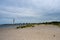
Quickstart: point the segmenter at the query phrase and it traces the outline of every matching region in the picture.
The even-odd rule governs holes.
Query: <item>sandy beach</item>
[[[60,28],[56,26],[52,25],[36,25],[35,27],[25,28],[21,29],[9,28],[0,28],[0,40],[60,40]]]

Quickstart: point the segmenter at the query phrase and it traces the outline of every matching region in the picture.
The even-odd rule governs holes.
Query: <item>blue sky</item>
[[[27,23],[32,22],[38,22],[51,21],[60,21],[60,0],[0,0],[0,24],[3,24],[12,23],[13,17],[15,19],[15,23],[24,23],[29,22]]]

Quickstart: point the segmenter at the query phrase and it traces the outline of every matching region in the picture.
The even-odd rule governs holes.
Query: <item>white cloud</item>
[[[36,21],[35,18],[37,19],[39,22],[40,20],[51,20],[52,19],[52,20],[58,20],[59,19],[59,13],[60,13],[60,0],[5,0],[4,2],[1,2],[1,4],[0,4],[0,14],[1,16],[0,17],[9,17],[10,18],[11,17],[11,18],[17,18],[18,17],[19,18],[19,17],[24,17],[24,18],[27,17],[27,18],[30,18],[33,17],[33,22],[34,20]],[[56,15],[58,13],[58,15],[57,15],[58,17],[56,18]],[[51,14],[50,17],[49,14]],[[28,20],[31,20],[31,19],[28,19]],[[48,16],[46,16],[48,14]],[[52,14],[54,14],[52,15]],[[54,15],[54,16],[53,16]],[[19,21],[20,21],[20,20]]]
[[[10,6],[13,6],[11,9],[13,9],[13,7],[21,7],[21,8],[24,7],[24,8],[27,8],[30,9],[30,8],[34,10],[37,10],[39,12],[39,11],[43,11],[41,13],[45,14],[44,13],[48,13],[48,12],[51,12],[52,9],[54,13],[55,11],[60,9],[60,0],[6,0],[6,5],[8,5],[11,4]],[[18,8],[17,8],[18,11]],[[19,9],[21,11],[21,10]],[[11,3],[12,3],[12,4]],[[16,9],[16,8],[15,8]]]
[[[3,10],[0,10],[0,13],[5,14],[6,17],[14,17],[12,18],[16,17],[14,18],[21,17],[37,17],[38,15],[33,9],[25,8],[13,7],[4,7]]]

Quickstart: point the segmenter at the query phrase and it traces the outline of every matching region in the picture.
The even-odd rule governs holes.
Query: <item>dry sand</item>
[[[0,29],[0,40],[60,40],[60,28],[56,27],[58,26],[48,25],[38,25],[40,26],[36,26],[32,28],[28,28],[18,29],[14,29],[4,28],[6,29],[2,28],[4,29]]]

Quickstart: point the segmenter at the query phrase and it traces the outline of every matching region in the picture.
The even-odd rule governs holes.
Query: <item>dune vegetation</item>
[[[47,24],[55,25],[59,27],[60,27],[60,22],[54,21],[52,22],[47,22],[43,23],[46,24],[49,25]]]
[[[34,27],[34,24],[30,23],[32,24],[27,23],[27,24],[20,26],[16,27],[17,29],[22,28],[30,27]]]
[[[17,29],[22,28],[33,27],[35,26],[33,25],[42,25],[40,24],[49,25],[55,25],[59,27],[60,27],[60,22],[54,21],[53,22],[49,22],[37,23],[27,23],[24,25],[16,27]]]

